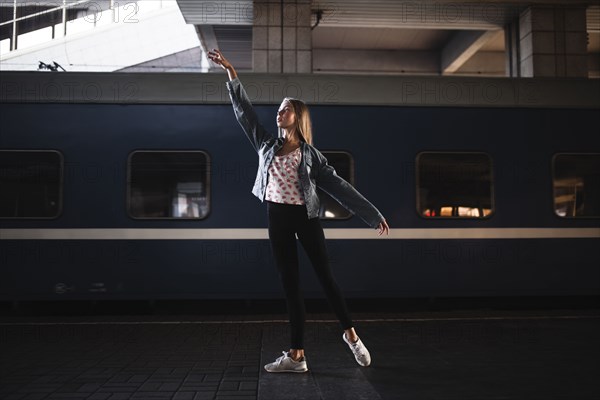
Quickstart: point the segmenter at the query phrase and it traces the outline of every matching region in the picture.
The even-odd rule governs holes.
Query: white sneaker
[[[305,357],[303,357],[298,361],[293,360],[289,353],[290,352],[283,351],[283,356],[279,357],[275,361],[264,366],[265,370],[268,372],[287,372],[302,373],[308,371],[307,365]]]
[[[370,353],[359,338],[357,342],[353,343],[348,340],[345,333],[343,335],[343,339],[348,345],[353,353],[358,364],[365,367],[371,365],[371,360]]]

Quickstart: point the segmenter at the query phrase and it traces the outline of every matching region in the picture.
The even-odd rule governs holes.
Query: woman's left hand
[[[384,232],[387,236],[388,235],[389,229],[389,227],[385,219],[383,219],[380,223],[377,228],[380,237]]]

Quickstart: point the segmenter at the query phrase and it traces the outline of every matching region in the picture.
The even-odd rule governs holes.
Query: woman
[[[291,329],[291,344],[289,352],[285,351],[275,362],[265,365],[267,372],[304,372],[308,371],[303,345],[305,310],[299,283],[298,259],[296,245],[296,234],[304,248],[323,287],[330,303],[344,330],[343,339],[351,349],[359,365],[368,366],[371,362],[370,354],[356,333],[342,294],[332,275],[328,259],[323,230],[318,217],[319,201],[316,189],[320,187],[353,213],[359,216],[372,227],[378,229],[380,235],[389,231],[387,222],[378,210],[346,181],[339,177],[323,155],[312,146],[312,132],[309,111],[301,100],[285,98],[278,109],[276,120],[279,131],[279,138],[270,137],[258,121],[250,101],[233,67],[219,50],[214,49],[208,53],[208,58],[227,71],[229,78],[227,86],[237,119],[259,156],[259,168],[252,193],[261,200],[267,200],[269,237],[275,261],[285,291]]]

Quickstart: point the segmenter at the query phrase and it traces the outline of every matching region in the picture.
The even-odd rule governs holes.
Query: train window
[[[201,219],[207,217],[209,210],[209,155],[203,151],[136,151],[130,154],[128,165],[128,211],[130,216],[134,218],[165,219]]]
[[[561,217],[600,217],[600,154],[556,154],[553,159],[554,212]]]
[[[341,151],[322,151],[322,154],[327,158],[328,162],[336,171],[338,175],[353,185],[354,185],[354,166],[353,159],[350,153]],[[319,217],[322,219],[347,219],[353,215],[335,200],[321,189],[318,189],[318,194],[320,201]]]
[[[63,155],[55,150],[0,150],[0,218],[57,218],[61,212],[62,202]]]
[[[490,157],[485,153],[423,152],[416,157],[417,205],[417,211],[420,216],[427,218],[484,218],[490,216],[493,211],[492,165]]]

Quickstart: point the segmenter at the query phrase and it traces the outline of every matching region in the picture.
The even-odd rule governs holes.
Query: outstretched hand
[[[380,223],[377,228],[380,237],[384,232],[387,236],[389,232],[389,227],[385,219],[383,219]]]
[[[226,59],[218,49],[213,49],[207,53],[207,56],[210,60],[219,65],[224,69],[226,70],[230,68],[232,68],[232,64]]]
[[[230,80],[234,80],[237,76],[237,74],[233,66],[222,54],[218,49],[213,49],[207,53],[207,57],[212,61],[220,66],[227,71]]]

